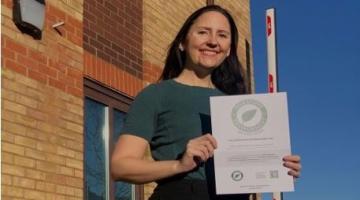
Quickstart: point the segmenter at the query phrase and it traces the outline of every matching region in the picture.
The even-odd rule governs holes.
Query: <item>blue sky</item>
[[[295,1],[275,0],[251,0],[254,67],[257,94],[267,92],[267,76],[265,22],[265,9],[272,7],[276,8],[277,20],[278,71],[279,79],[279,89],[288,93],[292,149],[293,153],[301,154],[303,167],[302,176],[296,183],[296,192],[283,194],[286,200],[310,200],[314,199],[329,200],[356,200],[360,199],[358,192],[360,188],[360,88],[360,1],[352,0],[328,0],[324,1],[316,0],[299,0]]]

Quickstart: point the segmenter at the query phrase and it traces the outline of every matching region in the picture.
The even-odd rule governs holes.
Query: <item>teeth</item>
[[[216,55],[216,52],[212,51],[204,50],[200,52],[204,53],[202,54],[209,55]]]

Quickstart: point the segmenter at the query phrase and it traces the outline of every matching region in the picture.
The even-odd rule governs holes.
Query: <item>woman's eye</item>
[[[222,38],[228,38],[228,35],[226,34],[220,34],[218,35]]]
[[[203,34],[207,34],[207,31],[199,31],[198,33],[202,35]]]

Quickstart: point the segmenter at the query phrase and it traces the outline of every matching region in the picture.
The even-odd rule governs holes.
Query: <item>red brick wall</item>
[[[139,78],[142,78],[142,53],[141,49],[142,45],[142,0],[110,0],[98,1],[84,0],[84,49],[90,53],[119,68]]]
[[[33,40],[30,36],[19,33],[17,28],[12,21],[12,0],[4,0],[2,16],[3,25],[2,26],[2,65],[3,69],[10,69],[45,84],[62,90],[65,92],[81,97],[83,84],[82,81],[83,61],[82,48],[82,22],[74,18],[70,15],[49,4],[46,7],[46,12],[45,25],[42,40],[40,41]],[[64,21],[66,25],[60,28],[64,36],[61,36],[51,28],[53,24],[60,21]]]
[[[143,81],[112,64],[107,62],[104,60],[95,56],[88,52],[84,51],[84,72],[85,76],[89,78],[94,79],[106,85],[111,88],[126,94],[133,97],[143,88]]]
[[[106,0],[102,1],[84,0],[84,34],[83,41],[85,65],[85,75],[91,78],[99,81],[114,89],[126,93],[131,96],[135,96],[139,90],[143,88],[142,79],[143,75],[142,58],[142,0]]]
[[[53,87],[47,86],[35,80],[5,68],[2,72],[2,123],[1,137],[2,151],[2,199],[9,199],[15,198],[24,199],[63,199],[68,198],[81,200],[83,196],[83,100]]]
[[[21,33],[14,24],[12,20],[12,0],[2,0],[2,28],[1,39],[2,57],[1,61],[2,69],[2,86],[1,90],[2,96],[1,130],[2,180],[2,199],[76,199],[81,200],[83,196],[83,60],[82,37],[82,9],[81,0],[64,1],[52,0],[47,0],[45,24],[43,32],[42,40],[34,40],[31,36]],[[61,36],[50,26],[59,21],[65,21],[65,26],[60,27]]]

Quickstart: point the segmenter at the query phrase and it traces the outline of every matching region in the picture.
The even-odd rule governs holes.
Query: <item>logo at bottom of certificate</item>
[[[242,180],[244,176],[242,172],[240,170],[236,170],[231,173],[231,178],[235,181],[241,181]]]

